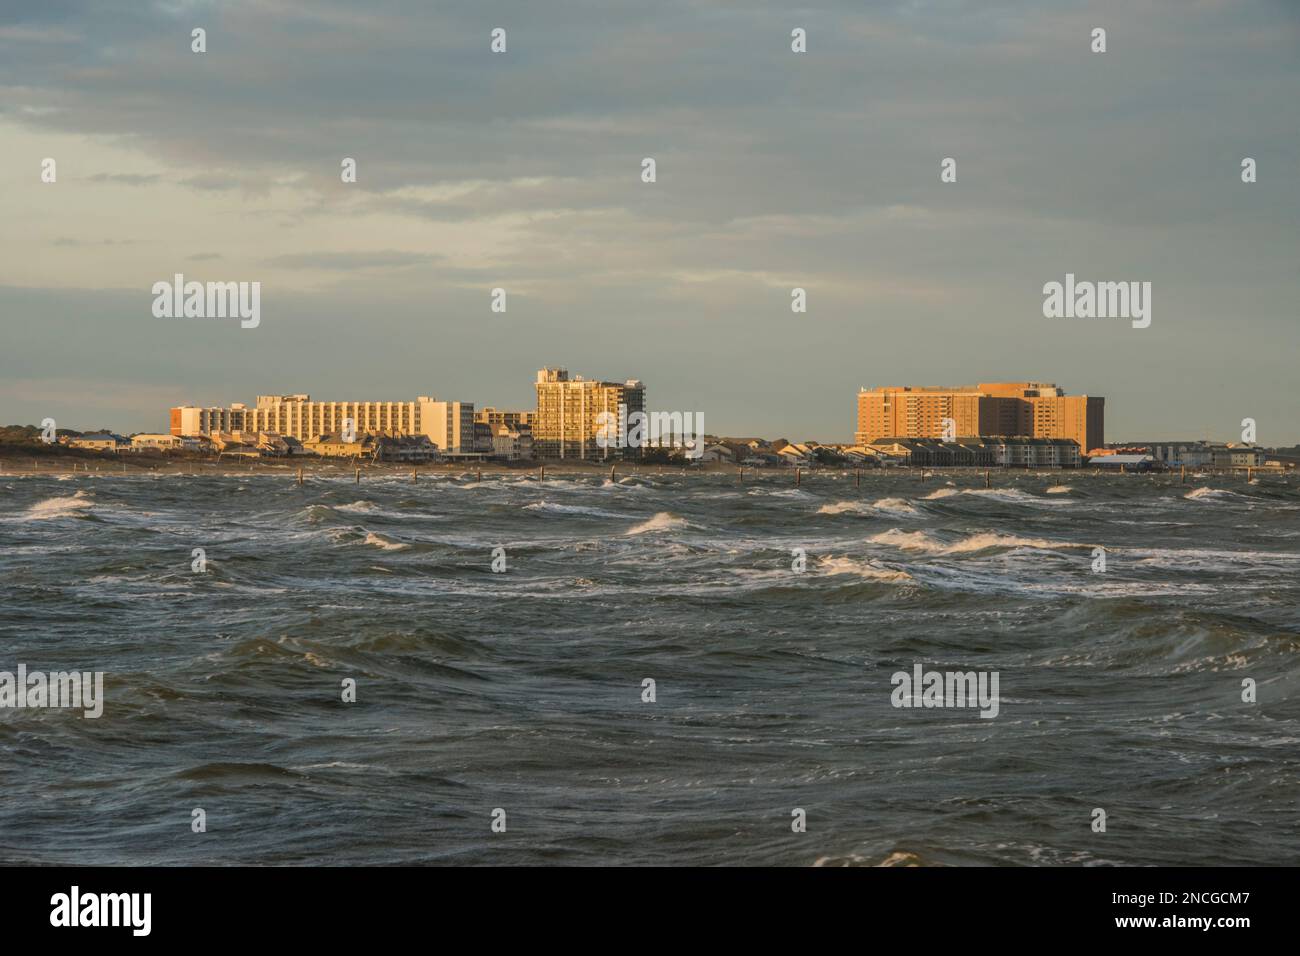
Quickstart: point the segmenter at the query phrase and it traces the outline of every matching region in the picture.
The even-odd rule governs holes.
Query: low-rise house
[[[303,443],[303,447],[310,453],[325,457],[354,458],[373,458],[376,437],[368,433],[355,436],[349,441],[345,441],[341,433],[336,432],[331,434],[317,436]]]
[[[714,444],[706,446],[700,460],[709,463],[736,463],[736,453],[734,449],[724,444]]]
[[[180,436],[169,434],[152,434],[147,433],[131,436],[131,451],[157,450],[162,451],[172,451],[179,450],[184,447],[184,439]]]
[[[116,452],[120,449],[129,447],[130,443],[126,438],[109,433],[91,433],[70,438],[68,442],[71,447],[97,451],[109,451]]]
[[[376,437],[373,448],[373,455],[375,460],[379,461],[409,463],[420,463],[434,461],[438,456],[438,447],[426,435],[404,436],[385,435]]]
[[[1162,465],[1151,455],[1137,454],[1112,454],[1103,456],[1091,457],[1088,462],[1089,467],[1103,470],[1123,472],[1144,472],[1154,470]]]
[[[797,447],[788,443],[783,445],[777,452],[776,457],[778,461],[790,466],[807,466],[809,460],[795,448]]]

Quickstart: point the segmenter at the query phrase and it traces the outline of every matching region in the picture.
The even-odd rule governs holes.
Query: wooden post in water
[[[855,469],[855,487],[860,489],[861,477],[861,473],[860,469]]]
[[[1186,466],[1182,465],[1180,468],[1180,484],[1186,484]]]
[[[539,466],[539,483],[544,482],[545,478],[545,468],[544,464]]]
[[[354,483],[359,484],[360,480],[360,469],[358,466],[355,470],[355,478]]]
[[[796,467],[795,480],[795,484],[797,488],[801,482],[801,469],[798,467]]]
[[[991,488],[991,472],[986,469],[985,480],[986,478],[985,485],[986,488]]]
[[[481,483],[482,475],[481,467],[476,471],[476,482]]]
[[[412,479],[413,483],[418,483],[418,470],[413,467],[412,474]]]
[[[297,482],[300,487],[304,484],[304,476],[303,467],[299,465],[297,476]]]
[[[744,477],[743,472],[743,465],[738,466],[739,483],[743,484]]]
[[[615,484],[616,478],[616,466],[611,465],[610,474],[610,482]]]

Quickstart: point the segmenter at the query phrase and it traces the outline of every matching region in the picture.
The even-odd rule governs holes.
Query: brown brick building
[[[861,445],[883,438],[944,438],[944,419],[953,421],[948,437],[993,436],[1013,436],[1074,439],[1083,452],[1104,445],[1104,398],[1084,395],[1070,396],[1053,384],[1033,382],[1003,382],[954,387],[906,386],[863,389],[858,394],[856,442]]]

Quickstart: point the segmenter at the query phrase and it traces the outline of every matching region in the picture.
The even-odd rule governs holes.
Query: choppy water
[[[919,483],[914,476],[813,477],[797,489],[781,475],[602,478],[384,479],[316,481],[300,488],[284,477],[13,477],[0,479],[0,668],[105,670],[107,703],[99,721],[61,710],[0,710],[0,861],[191,863],[377,862],[794,864],[833,863],[1294,863],[1300,856],[1300,611],[1300,480],[1212,478],[1180,487],[1176,477],[999,476],[992,491],[975,475]],[[969,710],[892,708],[890,676],[919,662],[927,668],[998,671],[1002,710],[990,721]],[[1242,678],[1257,680],[1259,703],[1241,702]],[[807,810],[808,832],[790,832],[793,807]],[[342,679],[358,681],[358,703],[340,701]],[[194,547],[207,550],[208,573],[190,571]],[[192,808],[206,810],[207,833],[191,833]],[[493,547],[505,547],[508,571],[491,572]],[[792,548],[807,549],[807,571],[792,572]],[[489,831],[496,807],[506,809],[507,833]],[[657,681],[657,702],[641,702],[643,678]],[[1093,572],[1093,547],[1107,548],[1107,571]],[[1106,834],[1089,827],[1096,807],[1108,812]]]

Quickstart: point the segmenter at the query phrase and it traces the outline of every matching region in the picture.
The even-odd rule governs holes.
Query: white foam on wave
[[[624,519],[626,515],[597,508],[575,505],[571,505],[542,501],[523,506],[524,510],[537,511],[545,513],[576,515],[583,515],[593,517],[603,517]]]
[[[1182,496],[1186,500],[1211,502],[1246,497],[1234,492],[1222,489],[1216,489],[1204,486],[1195,489]]]
[[[1047,550],[1059,548],[1090,548],[1090,545],[1079,544],[1036,538],[1026,538],[994,532],[981,532],[968,535],[954,542],[944,541],[924,531],[905,531],[895,528],[875,535],[868,539],[870,543],[887,545],[901,549],[934,554],[962,554],[997,548],[1034,548]]]
[[[410,545],[403,543],[394,541],[374,532],[368,532],[366,536],[361,543],[379,548],[383,550],[405,550],[409,549]]]
[[[45,520],[69,517],[77,517],[95,505],[84,491],[77,491],[74,495],[65,497],[51,497],[35,503],[26,512],[25,518],[29,520]]]
[[[847,557],[831,557],[819,560],[819,567],[830,575],[852,574],[867,580],[894,582],[912,580],[912,576],[906,572],[885,567],[874,561],[863,562]]]
[[[861,514],[871,514],[872,508],[863,501],[839,501],[834,503],[822,505],[818,510],[816,514],[829,515],[835,515],[848,513]]]
[[[1056,485],[1046,489],[1046,494],[1066,494],[1071,493],[1071,488],[1067,485]]]
[[[373,512],[377,506],[374,502],[364,500],[360,500],[344,505],[339,505],[333,506],[336,511],[355,513],[364,513]]]
[[[635,535],[675,530],[687,527],[688,522],[679,516],[666,512],[659,512],[651,518],[627,531],[626,535]]]
[[[964,489],[963,494],[975,495],[1000,501],[1019,503],[1041,503],[1042,499],[1017,489],[998,489],[988,488],[980,489]]]
[[[938,500],[954,496],[961,493],[959,489],[947,487],[937,489],[933,492],[925,496],[923,500]]]
[[[891,517],[910,517],[919,515],[918,511],[911,503],[901,498],[890,497],[879,499],[869,505],[862,501],[852,500],[839,501],[823,505],[818,509],[817,514],[825,515],[854,514],[870,515],[876,513],[882,513]]]
[[[890,497],[875,501],[872,506],[876,510],[899,516],[916,516],[919,512],[905,499]]]

